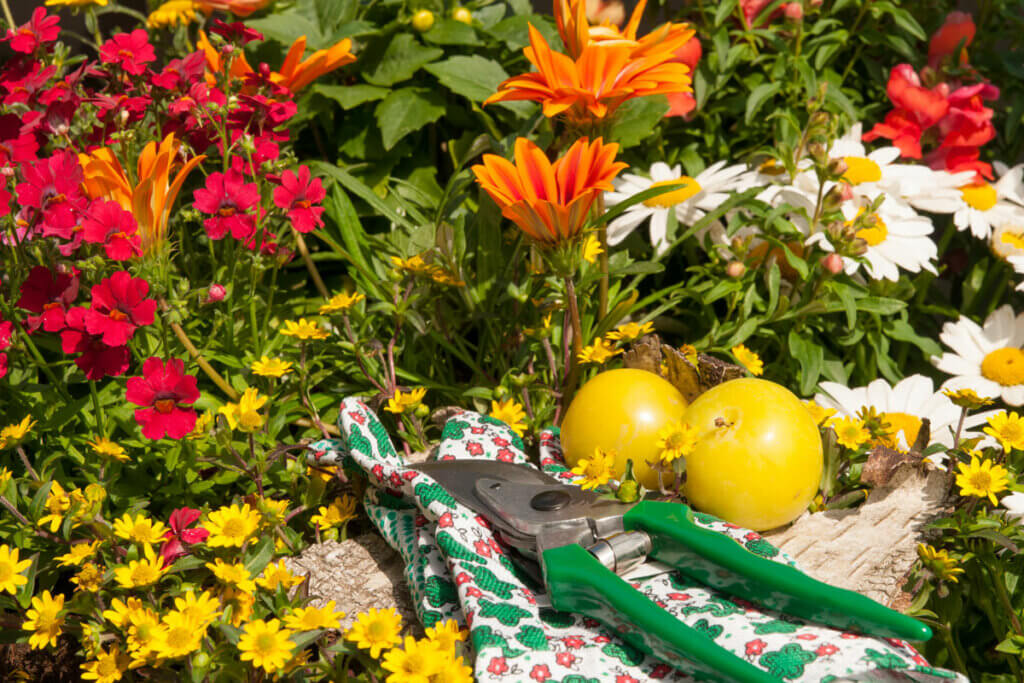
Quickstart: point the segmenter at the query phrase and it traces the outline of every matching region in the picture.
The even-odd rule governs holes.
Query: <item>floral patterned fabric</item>
[[[477,680],[486,682],[631,683],[648,680],[687,681],[695,679],[637,651],[592,619],[551,609],[540,586],[509,558],[508,551],[495,539],[487,520],[456,502],[443,487],[424,474],[408,469],[376,415],[358,399],[343,400],[338,424],[343,437],[312,444],[320,462],[342,461],[365,471],[370,482],[364,501],[366,510],[387,541],[405,558],[407,582],[419,617],[425,628],[452,617],[470,628]],[[681,621],[781,680],[827,682],[842,680],[967,681],[963,677],[932,667],[905,641],[862,636],[804,622],[723,594],[671,572],[631,581],[632,585]],[[438,460],[480,458],[530,464],[521,439],[502,421],[465,410],[449,419],[436,455]],[[760,556],[793,565],[792,561],[758,534],[706,515],[695,514],[696,523],[728,536]],[[562,461],[557,429],[540,435],[540,464],[546,472],[571,484],[575,478]]]

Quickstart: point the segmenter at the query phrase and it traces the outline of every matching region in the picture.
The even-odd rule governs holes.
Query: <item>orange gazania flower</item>
[[[579,236],[592,204],[601,192],[614,189],[610,181],[628,165],[614,160],[618,150],[618,144],[604,144],[600,138],[592,142],[584,138],[574,143],[564,156],[552,163],[537,145],[525,138],[517,138],[515,145],[515,164],[495,155],[484,155],[483,164],[474,166],[472,170],[481,186],[500,207],[504,216],[512,221],[532,239],[545,245],[554,245]]]
[[[666,23],[638,40],[637,32],[647,0],[639,0],[625,28],[620,29],[607,20],[595,26],[590,24],[587,18],[585,0],[554,0],[554,16],[559,33],[570,56],[574,58],[580,57],[585,47],[592,43],[601,43],[605,45],[624,45],[631,48],[631,56],[637,58],[656,52],[674,52],[684,45],[696,33],[688,24]]]
[[[578,58],[574,60],[567,55],[552,51],[539,31],[529,25],[531,47],[524,48],[524,54],[538,71],[509,78],[500,85],[497,93],[486,99],[485,104],[515,100],[531,100],[541,103],[545,116],[552,117],[564,113],[571,122],[581,125],[606,119],[624,102],[635,97],[691,91],[688,66],[673,61],[674,55],[671,51],[647,51],[635,57],[636,46],[616,41],[590,42],[583,47]]]
[[[125,210],[132,212],[140,227],[142,251],[147,254],[166,241],[168,217],[177,195],[188,174],[205,159],[205,155],[196,156],[183,164],[172,179],[171,174],[179,163],[178,152],[180,144],[171,133],[158,145],[154,140],[145,146],[138,160],[137,169],[138,184],[133,186],[126,172],[110,148],[100,148],[86,154],[80,154],[79,159],[84,171],[84,189],[91,199],[102,198],[118,202]]]
[[[270,80],[287,88],[293,93],[297,93],[308,84],[323,75],[355,61],[355,57],[351,52],[351,39],[344,39],[326,50],[316,50],[309,58],[303,59],[306,48],[306,36],[301,36],[291,46],[279,71],[271,71]],[[216,82],[216,74],[224,71],[225,63],[220,54],[209,42],[205,34],[200,30],[197,46],[204,51],[207,65],[207,82],[213,86]],[[243,78],[254,72],[243,54],[238,54],[231,62],[229,77],[233,79]]]
[[[228,11],[239,17],[246,17],[256,11],[265,7],[270,4],[270,0],[198,0],[198,4],[202,10],[208,14],[215,10],[219,10]]]

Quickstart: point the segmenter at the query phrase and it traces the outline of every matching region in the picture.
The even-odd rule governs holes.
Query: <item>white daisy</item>
[[[608,225],[608,241],[612,246],[620,243],[645,220],[650,219],[650,238],[657,254],[663,253],[668,247],[667,229],[670,211],[682,225],[691,226],[727,199],[730,191],[742,191],[754,186],[753,176],[744,165],[727,166],[724,160],[710,166],[695,177],[684,176],[680,165],[670,167],[662,162],[656,162],[650,167],[650,178],[632,174],[623,174],[616,182],[616,191],[606,193],[606,202],[610,206],[620,203],[638,193],[654,187],[679,186],[677,190],[670,191],[632,206]]]
[[[1012,518],[1024,518],[1024,492],[1015,492],[1003,497],[1000,501],[1000,506],[1004,508],[1008,511],[1008,516]]]
[[[1014,272],[1019,275],[1024,275],[1024,255],[1017,256],[1011,256],[1006,259],[1014,269]],[[1016,291],[1024,291],[1024,280],[1016,286]]]
[[[989,239],[995,227],[1008,224],[1014,226],[1024,225],[1024,165],[1019,165],[1008,170],[1004,164],[995,164],[1000,177],[994,185],[984,181],[962,185],[953,219],[956,226],[961,231],[969,229],[974,236],[980,239]]]
[[[931,378],[917,374],[905,378],[894,386],[883,379],[875,380],[865,387],[851,388],[832,382],[821,382],[820,387],[824,393],[817,394],[813,400],[820,406],[835,409],[840,416],[855,417],[863,408],[871,408],[891,426],[892,431],[881,444],[907,452],[914,443],[926,417],[930,423],[930,445],[938,442],[951,449],[962,410],[940,392],[936,392]],[[967,430],[984,422],[988,413],[967,416],[960,438],[968,438],[973,435]],[[928,456],[931,461],[940,465],[945,456]]]
[[[1009,262],[1012,257],[1024,257],[1024,224],[1004,223],[995,227],[991,237],[990,247],[995,254]]]
[[[953,351],[931,359],[933,364],[940,370],[954,376],[943,384],[944,389],[971,388],[981,397],[1000,398],[1012,407],[1024,404],[1024,352],[1020,349],[1024,341],[1024,313],[1016,316],[1008,303],[994,311],[981,326],[966,317],[944,324],[940,340]]]

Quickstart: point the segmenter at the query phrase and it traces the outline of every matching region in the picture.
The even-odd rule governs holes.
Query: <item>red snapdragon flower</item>
[[[156,440],[166,436],[173,439],[181,439],[193,429],[197,420],[196,412],[187,406],[194,403],[200,396],[195,376],[185,375],[183,361],[171,358],[166,361],[156,357],[151,357],[145,361],[142,368],[143,376],[129,378],[127,382],[126,400],[143,407],[135,409],[135,418],[142,427],[142,433],[147,438]]]
[[[44,266],[34,266],[20,288],[20,297],[17,303],[19,307],[41,315],[26,317],[28,332],[33,332],[41,326],[46,332],[57,332],[65,327],[65,313],[77,297],[79,286],[78,270],[74,270],[70,273],[53,271]]]
[[[895,108],[887,114],[883,123],[877,124],[868,132],[863,135],[863,140],[869,142],[880,137],[891,139],[904,157],[917,158],[922,157],[921,139],[926,129],[937,124],[947,113],[950,107],[945,93],[941,87],[929,89],[923,86],[917,73],[910,64],[900,64],[892,69],[887,87],[887,93]]]
[[[976,28],[971,15],[960,11],[953,11],[948,14],[943,25],[934,33],[929,42],[928,59],[929,66],[936,69],[946,57],[950,57],[963,41],[963,49],[960,54],[959,63],[965,65],[968,61],[966,48],[970,45],[975,35]]]
[[[29,21],[16,29],[8,29],[6,36],[3,40],[8,41],[13,51],[28,54],[34,53],[37,47],[57,40],[59,33],[59,16],[48,16],[44,7],[36,7]]]
[[[81,355],[75,359],[75,363],[85,374],[88,380],[97,381],[106,376],[119,376],[128,370],[131,354],[126,346],[111,346],[104,343],[100,335],[90,333],[86,327],[86,309],[82,307],[75,307],[66,314],[65,327],[61,331],[62,350],[67,354],[80,353]]]
[[[164,536],[166,540],[159,553],[165,567],[173,563],[176,559],[188,555],[187,545],[204,542],[211,532],[204,528],[187,528],[198,520],[202,514],[200,510],[184,507],[174,510],[171,514],[169,520],[170,531],[166,532]]]
[[[108,258],[119,261],[133,258],[141,255],[140,237],[138,233],[138,224],[133,214],[124,210],[116,201],[97,200],[91,206],[88,214],[82,224],[82,234],[85,241],[103,245]]]
[[[156,57],[153,46],[149,43],[147,32],[143,29],[137,29],[129,33],[118,33],[104,43],[100,49],[100,59],[102,63],[119,65],[125,72],[135,75],[142,75],[146,70],[146,64],[155,61]]]
[[[319,178],[310,179],[310,169],[305,166],[300,166],[298,175],[289,170],[282,175],[280,186],[274,189],[273,198],[275,205],[285,210],[295,229],[301,233],[307,233],[324,224],[320,216],[324,211],[323,207],[313,205],[322,201],[326,193]]]
[[[149,290],[149,284],[144,278],[132,278],[127,271],[119,271],[92,287],[92,305],[85,315],[86,327],[90,334],[101,335],[104,343],[110,346],[119,346],[127,343],[138,327],[153,324],[157,302],[153,299],[145,298]]]
[[[83,173],[77,157],[72,151],[60,150],[50,157],[25,165],[22,169],[24,180],[16,186],[18,202],[23,206],[39,210],[42,231],[45,236],[54,236],[64,239],[72,239],[79,222],[80,213],[88,206],[88,201],[81,191]]]
[[[256,183],[246,183],[242,173],[235,169],[230,169],[225,173],[214,172],[208,176],[205,187],[194,191],[194,208],[212,216],[204,221],[204,227],[209,237],[214,240],[221,240],[229,231],[234,239],[247,240],[255,231],[255,216],[248,212],[259,202],[260,196]]]

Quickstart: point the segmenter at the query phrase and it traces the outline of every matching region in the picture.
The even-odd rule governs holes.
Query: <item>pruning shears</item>
[[[554,609],[586,615],[606,625],[631,645],[676,668],[699,672],[706,680],[763,683],[778,680],[678,620],[619,576],[647,559],[656,560],[703,584],[770,609],[839,629],[857,631],[869,635],[920,641],[931,638],[930,627],[861,595],[814,580],[793,567],[762,558],[726,536],[695,524],[690,509],[683,504],[645,500],[629,504],[603,498],[595,492],[567,485],[532,467],[499,461],[461,459],[417,464],[410,467],[433,478],[461,503],[487,519],[505,542],[516,549],[543,583]]]

